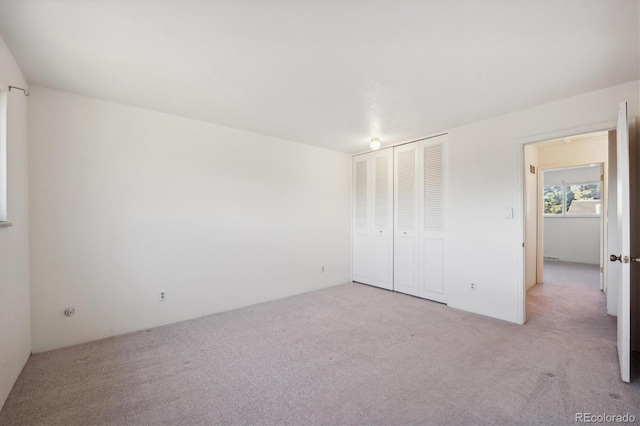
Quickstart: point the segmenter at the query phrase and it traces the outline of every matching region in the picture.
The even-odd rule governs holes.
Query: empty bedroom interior
[[[0,1],[0,424],[495,424],[560,424],[587,421],[593,412],[612,422],[640,416],[640,380],[636,380],[640,334],[640,210],[637,206],[640,97],[640,1],[308,1]],[[573,237],[578,219],[591,233]]]

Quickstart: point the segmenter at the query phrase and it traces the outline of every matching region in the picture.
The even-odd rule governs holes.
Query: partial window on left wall
[[[7,191],[8,181],[7,158],[7,121],[8,98],[6,90],[0,88],[0,222],[5,222],[9,219],[7,218],[8,200]]]

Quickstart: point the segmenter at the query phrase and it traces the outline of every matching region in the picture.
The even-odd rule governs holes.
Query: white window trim
[[[8,193],[7,189],[8,185],[7,150],[8,102],[8,92],[2,87],[0,87],[0,224],[9,224],[2,227],[10,226],[8,219]]]

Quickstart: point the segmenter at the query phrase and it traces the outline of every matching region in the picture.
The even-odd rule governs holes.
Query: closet
[[[393,148],[389,148],[353,157],[353,229],[353,281],[372,285],[390,290],[393,288]]]
[[[371,285],[445,303],[444,271],[446,200],[446,134],[357,156],[353,160],[353,281]]]
[[[399,146],[394,149],[394,290],[416,296],[445,303],[444,278],[445,227],[445,198],[446,134]]]

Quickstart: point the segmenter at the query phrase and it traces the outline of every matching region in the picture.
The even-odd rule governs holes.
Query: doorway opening
[[[610,140],[615,141],[615,131],[600,131],[530,144],[524,147],[525,173],[525,273],[527,321],[557,319],[558,314],[569,320],[576,315],[584,316],[596,311],[615,315],[616,299],[615,290],[607,288],[606,272],[608,267],[607,250],[607,220],[610,200],[609,163]]]
[[[536,136],[522,140],[522,158],[520,179],[522,194],[522,220],[521,224],[523,253],[520,270],[522,279],[518,297],[520,323],[544,320],[559,312],[558,321],[548,323],[550,327],[567,326],[585,338],[601,330],[597,338],[611,339],[616,344],[621,380],[628,383],[633,376],[632,353],[640,348],[640,291],[635,283],[640,282],[640,213],[638,191],[640,184],[640,152],[637,142],[635,117],[629,118],[627,102],[619,102],[617,121],[584,126],[574,132],[562,131],[549,134],[547,138]],[[573,168],[601,164],[600,236],[599,289],[593,293],[596,307],[592,304],[580,304],[575,288],[548,285],[544,262],[545,252],[545,189],[544,174],[539,171]],[[559,190],[555,190],[548,184],[547,214],[570,214],[567,191],[575,195],[574,187],[562,181]],[[607,140],[591,149],[588,141]],[[601,147],[603,152],[606,145],[606,155],[593,159]],[[595,188],[577,185],[578,191]],[[578,274],[574,271],[567,274],[575,278]],[[568,151],[573,151],[573,156],[564,156]],[[560,303],[559,309],[553,309],[556,302]],[[592,197],[589,201],[594,205],[596,197]],[[552,294],[554,290],[562,297]],[[585,207],[588,203],[579,203]],[[554,256],[549,254],[547,260]]]

